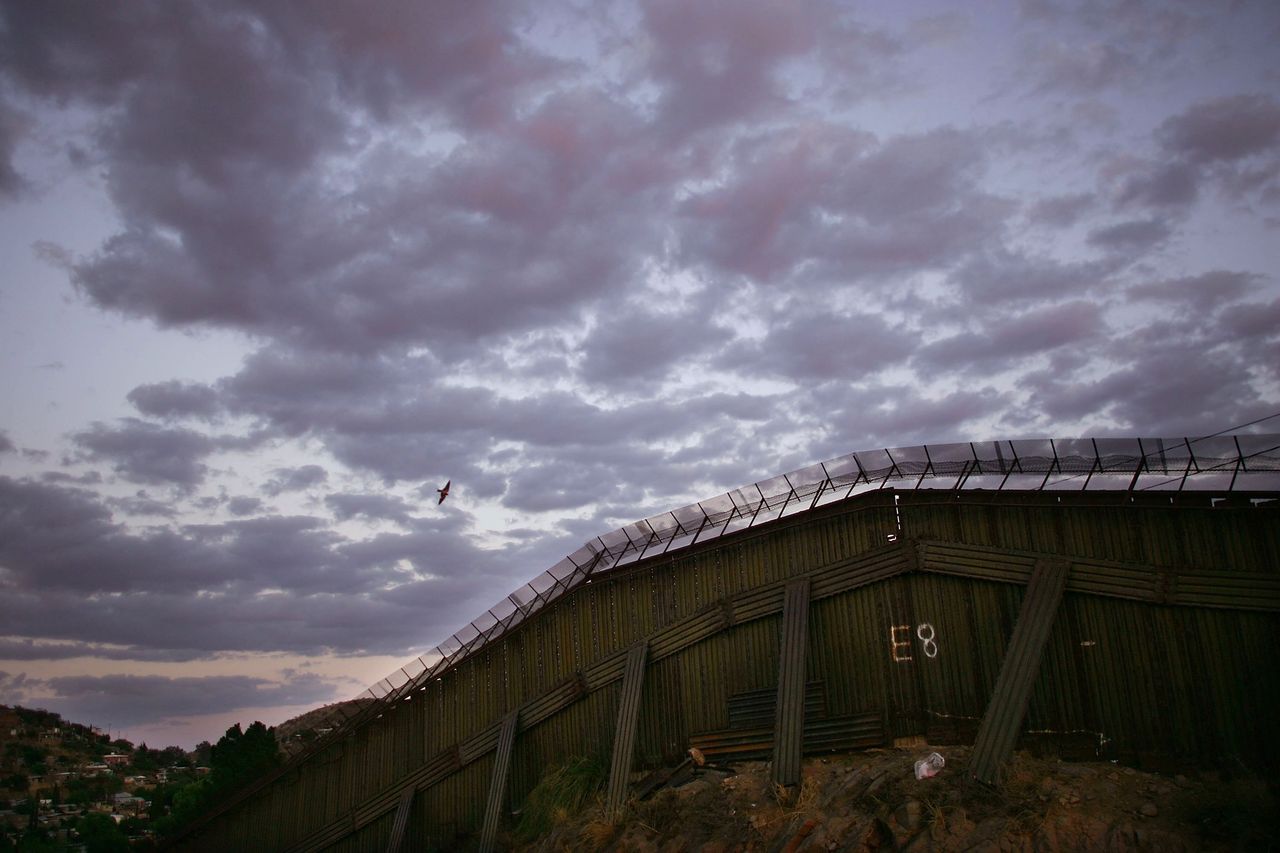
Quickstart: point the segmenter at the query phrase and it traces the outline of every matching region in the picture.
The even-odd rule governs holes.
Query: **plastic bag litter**
[[[915,778],[918,780],[932,777],[938,774],[945,765],[945,758],[940,754],[935,752],[922,759],[916,761],[914,766],[915,774]]]

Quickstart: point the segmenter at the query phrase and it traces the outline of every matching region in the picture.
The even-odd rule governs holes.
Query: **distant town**
[[[174,799],[198,799],[209,786],[217,748],[206,741],[190,752],[174,746],[157,749],[122,739],[113,740],[99,728],[68,721],[51,711],[0,705],[0,851],[79,851],[149,849],[173,824]],[[242,735],[238,724],[227,735]]]

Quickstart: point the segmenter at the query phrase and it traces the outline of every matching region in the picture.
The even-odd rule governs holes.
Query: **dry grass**
[[[522,842],[529,842],[545,834],[554,827],[565,824],[576,818],[602,785],[605,773],[603,764],[593,759],[579,758],[549,770],[529,794],[514,833],[515,837]]]

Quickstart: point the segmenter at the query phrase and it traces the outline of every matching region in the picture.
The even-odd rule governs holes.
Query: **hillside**
[[[375,699],[358,698],[322,706],[287,720],[273,728],[278,742],[287,753],[296,751],[298,744],[305,744],[328,733],[334,725],[334,721],[352,717]]]
[[[916,780],[913,763],[933,750],[930,746],[908,749],[878,749],[806,761],[798,800],[790,807],[779,806],[770,789],[766,762],[747,762],[724,769],[704,769],[630,807],[616,827],[603,820],[599,802],[579,811],[543,791],[529,801],[549,803],[540,815],[522,814],[523,827],[551,826],[532,837],[517,830],[506,839],[512,849],[533,853],[557,851],[702,851],[708,853],[739,851],[1024,851],[1198,851],[1275,849],[1280,832],[1274,783],[1246,775],[1226,776],[1218,772],[1163,777],[1106,762],[1070,763],[1016,753],[1003,786],[994,790],[966,779],[970,747],[939,747],[947,762],[938,777]]]
[[[67,720],[52,711],[0,705],[0,849],[21,839],[23,844],[63,843],[112,836],[123,843],[126,838],[141,839],[151,836],[152,819],[164,815],[176,791],[196,780],[207,767],[196,768],[197,762],[208,760],[208,748],[190,754],[178,747],[155,749],[121,740],[113,740],[93,727]]]

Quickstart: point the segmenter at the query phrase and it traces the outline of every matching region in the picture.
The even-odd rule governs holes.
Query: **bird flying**
[[[443,488],[437,489],[439,496],[438,505],[443,504],[444,500],[448,497],[451,484],[451,480],[448,480]]]

